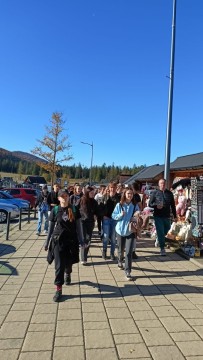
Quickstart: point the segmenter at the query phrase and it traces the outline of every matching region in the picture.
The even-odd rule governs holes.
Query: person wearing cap
[[[48,191],[47,184],[43,185],[43,186],[41,191],[37,197],[35,204],[35,209],[38,208],[38,217],[37,230],[36,235],[40,236],[43,220],[44,218],[44,233],[47,234],[48,230],[48,205],[47,200],[49,192]]]
[[[46,241],[44,245],[45,251],[51,250],[53,254],[55,265],[55,278],[54,283],[56,286],[56,291],[52,301],[56,302],[60,302],[62,295],[62,287],[65,281],[65,285],[70,285],[71,281],[72,265],[79,262],[79,244],[76,226],[76,221],[79,216],[80,218],[79,210],[76,209],[76,212],[73,212],[72,206],[69,201],[69,194],[64,190],[59,190],[58,194],[58,198],[60,205],[53,208],[50,214],[49,221],[49,229]]]

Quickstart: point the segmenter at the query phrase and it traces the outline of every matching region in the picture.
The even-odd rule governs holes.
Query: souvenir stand
[[[198,252],[195,245],[192,231],[191,208],[191,179],[182,179],[173,185],[172,189],[173,191],[176,206],[176,210],[178,221],[172,223],[171,227],[166,237],[167,241],[166,242],[168,246],[173,248],[174,250],[178,250],[185,254],[186,256],[191,257],[198,256]]]
[[[192,233],[194,241],[194,245],[196,249],[196,254],[199,256],[203,255],[203,202],[203,180],[198,178],[191,178],[191,213]]]

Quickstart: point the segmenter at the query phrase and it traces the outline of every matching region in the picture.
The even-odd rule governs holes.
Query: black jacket
[[[176,217],[176,209],[175,204],[174,197],[172,192],[166,189],[165,188],[164,192],[160,190],[156,190],[152,192],[150,196],[149,207],[155,208],[154,209],[154,216],[171,218],[170,217],[170,212],[171,210],[174,217],[175,219]],[[163,208],[159,209],[157,207],[157,202],[161,199],[163,202]]]
[[[81,215],[81,219],[82,221],[86,220],[92,222],[94,222],[94,217],[95,215],[98,216],[98,205],[97,201],[93,198],[90,198],[85,205],[81,200],[80,204],[80,208],[79,210]]]
[[[53,189],[48,195],[47,202],[49,206],[49,210],[52,210],[53,206],[50,205],[53,204],[59,205],[60,203],[58,199],[58,192],[55,192]]]
[[[64,212],[66,212],[67,208],[62,208],[59,205],[56,210],[53,208],[50,214],[49,223],[49,228],[47,237],[46,241],[44,245],[45,249],[49,249],[50,239],[52,243],[55,236],[60,235],[60,236],[56,244],[52,244],[51,249],[54,246],[58,246],[60,251],[66,252],[68,257],[71,259],[72,264],[79,262],[79,243],[77,234],[76,229],[76,220],[72,221],[72,222],[68,220],[64,221],[63,216]]]
[[[103,199],[101,200],[100,207],[101,211],[100,215],[103,216],[107,216],[105,217],[111,218],[111,216],[116,205],[120,200],[120,198],[119,194],[116,193],[115,195],[111,197],[108,195],[104,195]]]

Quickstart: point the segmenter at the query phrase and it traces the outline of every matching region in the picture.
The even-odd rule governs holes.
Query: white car
[[[20,215],[20,211],[18,207],[18,206],[11,204],[1,202],[0,205],[0,223],[6,223],[7,221],[8,214],[10,211],[10,218],[13,219],[19,216]]]

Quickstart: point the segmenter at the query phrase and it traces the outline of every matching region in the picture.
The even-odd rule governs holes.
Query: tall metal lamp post
[[[169,81],[170,79],[169,88],[168,109],[167,133],[166,137],[165,164],[164,177],[166,180],[166,184],[167,188],[169,188],[170,178],[170,162],[171,142],[172,121],[173,94],[174,73],[175,48],[175,40],[176,12],[176,0],[173,0],[173,10],[172,29],[171,50],[170,72],[170,74]]]
[[[92,183],[92,171],[93,157],[93,141],[92,144],[85,142],[81,141],[82,144],[85,144],[90,146],[91,148],[91,162],[90,169],[90,173],[89,180],[91,186]]]

